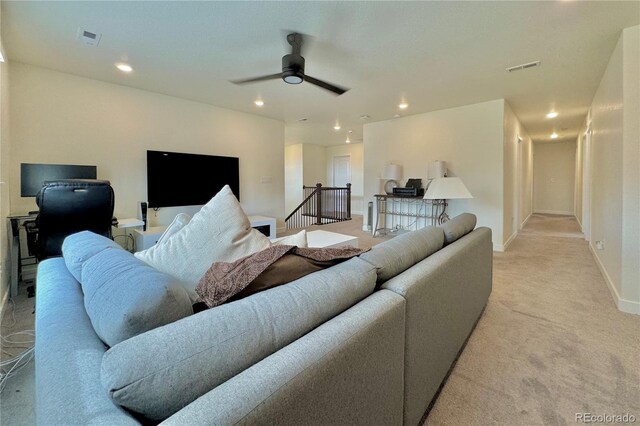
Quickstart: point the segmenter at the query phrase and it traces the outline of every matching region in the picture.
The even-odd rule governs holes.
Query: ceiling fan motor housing
[[[286,83],[291,84],[299,84],[303,82],[304,78],[305,60],[302,56],[294,54],[289,54],[282,57],[282,78]]]

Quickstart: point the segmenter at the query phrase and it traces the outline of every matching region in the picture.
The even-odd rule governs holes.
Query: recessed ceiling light
[[[558,138],[558,134],[554,132],[554,134],[553,132],[550,136],[551,139],[556,139]]]
[[[305,122],[309,119],[305,118],[301,118],[296,121],[300,122]]]
[[[392,117],[397,118],[401,117],[400,116],[400,114],[396,114]]]
[[[123,63],[116,63],[115,66],[121,71],[125,73],[129,73],[133,71],[133,69],[129,64]]]
[[[334,128],[334,130],[338,131],[342,128],[341,127],[337,122],[336,125],[332,128]]]
[[[558,113],[554,111],[547,113],[546,116],[548,118],[556,118],[558,115]]]
[[[348,133],[351,134],[354,132],[352,130],[348,130]]]
[[[254,104],[259,107],[262,107],[264,105],[264,101],[260,99],[258,99],[254,101]]]
[[[401,102],[398,106],[400,109],[404,109],[408,108],[408,104],[406,102]]]
[[[361,115],[360,118],[362,120],[366,120],[370,119],[370,116],[368,115]]]

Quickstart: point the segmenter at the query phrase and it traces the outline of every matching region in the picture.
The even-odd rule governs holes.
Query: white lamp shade
[[[397,180],[401,179],[402,175],[402,166],[394,164],[389,164],[384,167],[383,178],[389,180]]]
[[[435,179],[431,182],[424,196],[424,199],[458,199],[473,198],[473,197],[459,177],[446,177]]]

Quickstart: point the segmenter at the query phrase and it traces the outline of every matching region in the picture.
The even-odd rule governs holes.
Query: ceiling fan
[[[301,50],[304,40],[303,35],[298,33],[292,33],[287,35],[287,41],[292,47],[292,53],[282,57],[282,72],[275,74],[268,75],[247,79],[231,81],[232,83],[240,85],[245,84],[282,78],[287,84],[299,84],[305,81],[312,84],[332,92],[337,95],[341,95],[350,89],[343,88],[315,78],[305,74],[305,59],[301,55]]]

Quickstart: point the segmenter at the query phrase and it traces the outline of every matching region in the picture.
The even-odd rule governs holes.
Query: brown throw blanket
[[[217,306],[231,299],[236,300],[264,290],[290,282],[309,274],[335,265],[365,252],[366,250],[351,247],[339,248],[303,248],[287,245],[275,245],[266,249],[233,262],[215,262],[205,274],[196,287],[196,292],[209,308]]]

